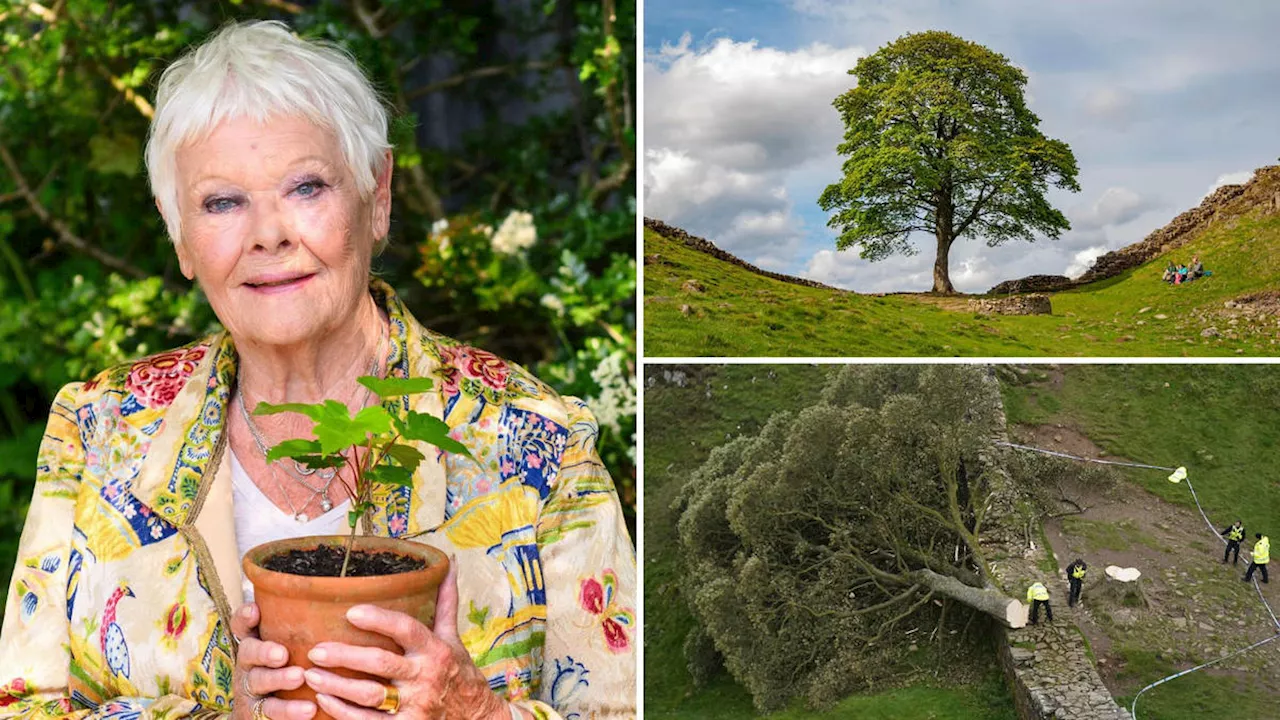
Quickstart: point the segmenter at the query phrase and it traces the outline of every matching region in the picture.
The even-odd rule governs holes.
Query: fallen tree
[[[707,664],[720,662],[748,689],[762,712],[779,708],[798,695],[821,707],[860,687],[885,680],[910,645],[943,641],[985,616],[1012,628],[1025,624],[1026,608],[993,586],[981,541],[997,469],[987,465],[989,442],[998,421],[996,387],[985,368],[970,366],[845,366],[829,381],[821,403],[796,414],[778,413],[754,436],[737,438],[716,449],[685,486],[677,507],[683,564],[682,591],[699,622],[685,646],[695,678],[707,676]]]

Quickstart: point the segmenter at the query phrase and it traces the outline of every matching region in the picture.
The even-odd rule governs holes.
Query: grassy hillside
[[[676,587],[678,571],[677,540],[674,530],[676,517],[670,506],[684,480],[727,436],[756,432],[776,410],[803,408],[816,402],[830,368],[807,365],[740,365],[732,366],[696,366],[691,382],[684,387],[661,383],[645,390],[644,562],[645,566],[645,718],[727,720],[755,716],[749,695],[724,672],[703,688],[696,688],[686,670],[682,644],[693,622]],[[932,676],[955,677],[923,652],[919,657],[905,659],[904,670],[922,678],[918,684],[906,689],[852,697],[827,713],[815,713],[796,708],[770,716],[775,719],[846,718],[912,720],[1013,720],[1012,700],[991,668],[977,668],[970,684],[928,680]],[[650,366],[646,372],[659,374],[673,366]]]
[[[1059,425],[1079,431],[1110,454],[1157,465],[1185,465],[1210,518],[1224,525],[1237,515],[1250,527],[1280,535],[1280,484],[1274,458],[1280,445],[1280,368],[1262,365],[1163,365],[1043,365],[1003,375],[1002,388],[1011,425]],[[830,369],[808,365],[702,367],[684,389],[663,383],[646,390],[645,497],[646,717],[714,720],[754,716],[749,696],[724,673],[704,688],[696,688],[685,670],[681,644],[693,622],[678,593],[675,519],[670,505],[681,482],[729,435],[755,432],[774,410],[799,408],[814,403]],[[1011,720],[1014,716],[1007,690],[990,668],[970,668],[965,683],[926,656],[907,659],[910,688],[852,697],[828,713],[818,714],[795,708],[771,717],[783,720],[806,718],[866,718]],[[1256,673],[1197,672],[1144,694],[1138,710],[1141,720],[1188,720],[1218,714],[1227,707],[1239,717],[1273,717],[1276,698],[1265,678],[1275,676],[1270,667],[1280,661],[1280,646],[1255,659],[1269,669]],[[1191,665],[1177,645],[1129,645],[1121,638],[1106,652],[1119,683],[1118,698],[1125,705],[1143,685]],[[1217,563],[1218,546],[1192,511],[1184,523],[1159,530],[1180,537],[1196,558],[1180,557],[1154,574],[1196,575],[1192,560],[1202,561],[1231,590],[1252,593]],[[1124,471],[1127,480],[1178,507],[1194,508],[1185,485],[1168,484],[1163,471]],[[1145,546],[1166,547],[1158,534],[1125,535],[1126,522],[1106,524],[1068,523],[1076,532],[1095,530]],[[1221,625],[1232,611],[1224,605],[1197,609],[1191,632],[1205,619]],[[1184,645],[1222,647],[1236,640],[1188,635]],[[1262,612],[1245,596],[1244,612]],[[650,366],[650,374],[671,366]]]
[[[1163,256],[1116,277],[1052,296],[1053,314],[1037,316],[979,316],[967,311],[965,300],[924,295],[866,296],[789,284],[754,274],[646,230],[645,255],[657,255],[659,261],[645,265],[645,352],[651,356],[1209,356],[1262,356],[1280,354],[1280,317],[1266,316],[1259,320],[1227,317],[1224,302],[1247,293],[1280,288],[1280,214],[1217,223],[1189,244],[1171,253],[1173,259],[1184,261],[1197,252],[1214,276],[1178,288],[1161,283],[1160,274],[1168,258]],[[685,291],[684,284],[694,279],[706,289],[704,293]],[[1220,335],[1203,338],[1201,332],[1213,326]]]
[[[1059,368],[1042,367],[1007,377],[1003,387],[1010,425],[1053,425],[1077,430],[1110,454],[1145,463],[1168,466],[1185,465],[1209,518],[1222,527],[1239,516],[1250,531],[1280,533],[1280,484],[1276,470],[1276,450],[1280,445],[1280,369],[1266,365],[1072,365]],[[1140,719],[1181,720],[1208,717],[1229,706],[1239,717],[1275,717],[1276,694],[1256,673],[1197,671],[1146,693],[1139,704]],[[1199,517],[1185,484],[1170,484],[1162,471],[1130,470],[1123,473],[1132,482],[1172,504],[1188,508],[1186,525],[1167,529],[1178,541],[1200,549],[1171,559],[1171,566],[1147,569],[1161,578],[1193,576],[1195,593],[1211,598],[1214,582],[1222,582],[1255,625],[1268,626],[1250,588],[1237,582],[1239,568],[1221,569],[1216,560],[1221,549]],[[1216,649],[1206,656],[1169,657],[1169,647],[1191,648],[1206,638],[1188,636],[1153,647],[1121,642],[1111,648],[1119,663],[1120,699],[1127,705],[1139,687],[1245,644],[1241,637],[1226,639],[1210,635],[1207,644]],[[1269,676],[1280,650],[1269,646],[1240,661],[1268,668],[1261,677]],[[1194,604],[1195,618],[1221,623],[1226,603]],[[1167,544],[1153,534],[1131,539],[1161,549]],[[1206,565],[1212,582],[1197,577],[1196,561]],[[1122,521],[1098,529],[1113,530],[1126,524]],[[1258,632],[1256,628],[1244,636],[1251,642]],[[1143,503],[1133,502],[1135,514]]]

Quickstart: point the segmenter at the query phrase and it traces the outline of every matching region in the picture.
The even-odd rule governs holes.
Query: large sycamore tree
[[[1078,192],[1076,159],[1066,143],[1047,137],[1038,130],[1039,118],[1027,108],[1024,92],[1028,77],[999,53],[946,32],[933,31],[906,35],[859,61],[850,74],[857,76],[857,86],[834,100],[847,130],[838,152],[846,157],[842,179],[824,190],[818,204],[830,214],[828,225],[839,230],[838,249],[859,248],[861,257],[875,261],[898,253],[915,254],[909,239],[915,233],[930,233],[937,239],[932,291],[952,294],[948,263],[951,246],[962,236],[983,238],[991,248],[1011,239],[1035,240],[1037,234],[1054,239],[1070,227],[1068,221],[1045,197],[1049,185]]]
[[[988,619],[1013,628],[1026,622],[1023,606],[998,588],[990,575],[983,539],[989,537],[987,515],[998,495],[989,444],[1000,423],[996,384],[983,367],[970,365],[850,365],[835,374],[824,389],[821,402],[798,413],[777,412],[757,434],[737,437],[717,448],[685,484],[676,505],[681,553],[681,592],[696,620],[684,648],[694,679],[707,679],[723,667],[750,692],[759,711],[776,711],[800,696],[818,708],[830,705],[857,688],[901,681],[902,660],[919,646],[930,645],[949,661],[962,662]]]

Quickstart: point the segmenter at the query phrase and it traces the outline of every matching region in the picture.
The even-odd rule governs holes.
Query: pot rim
[[[390,552],[414,556],[427,561],[427,566],[419,570],[385,575],[349,577],[298,575],[266,569],[259,564],[264,559],[281,552],[296,549],[304,550],[323,545],[344,545],[349,535],[311,535],[266,542],[251,548],[242,558],[242,568],[255,589],[269,588],[272,595],[315,596],[337,601],[362,602],[384,599],[393,588],[396,595],[413,588],[440,585],[448,571],[450,560],[444,552],[433,546],[405,539],[363,535],[355,537],[355,549]]]

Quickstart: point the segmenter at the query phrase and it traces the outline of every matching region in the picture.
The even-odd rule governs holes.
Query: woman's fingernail
[[[317,663],[325,663],[328,659],[328,651],[322,648],[313,648],[308,654],[309,659]]]
[[[278,663],[285,662],[287,655],[285,650],[281,648],[275,648],[270,651],[269,658],[272,662]]]
[[[308,669],[304,674],[307,684],[314,688],[317,684],[322,684],[324,680],[323,676],[318,671]]]
[[[347,617],[349,620],[358,621],[366,619],[368,616],[368,610],[362,606],[354,606],[347,611]]]

